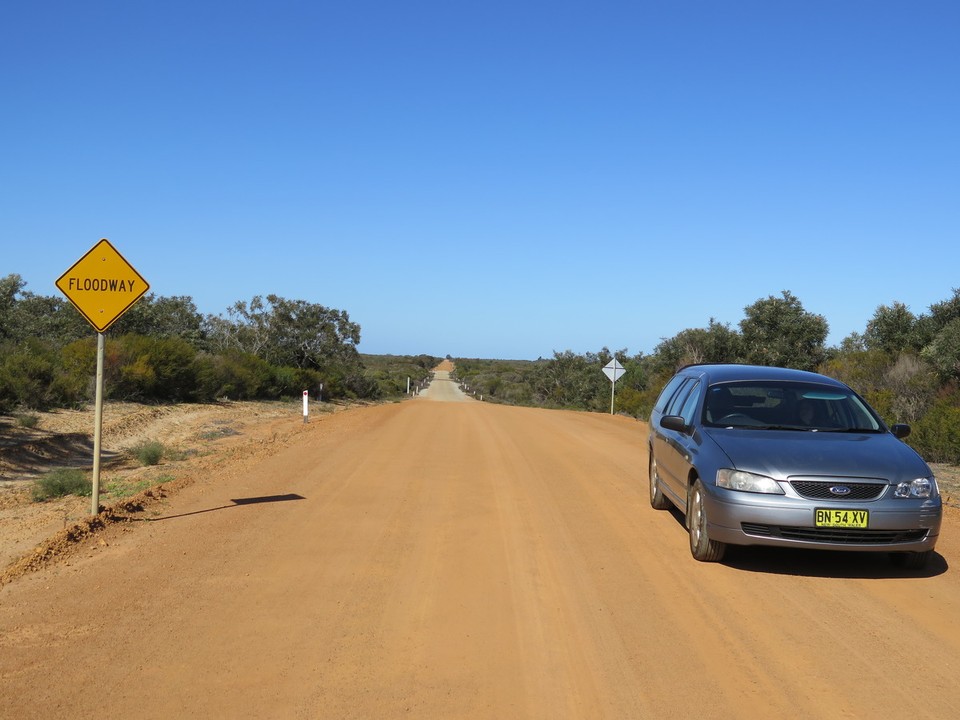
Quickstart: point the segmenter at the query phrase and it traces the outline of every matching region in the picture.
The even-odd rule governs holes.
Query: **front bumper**
[[[704,495],[708,534],[711,539],[734,545],[753,545],[875,552],[920,552],[935,549],[943,514],[940,497],[926,500],[888,498],[867,502],[818,501],[803,498],[780,495],[768,495],[733,491],[706,485]],[[814,523],[814,509],[826,507],[869,511],[869,522],[867,529],[817,528]]]

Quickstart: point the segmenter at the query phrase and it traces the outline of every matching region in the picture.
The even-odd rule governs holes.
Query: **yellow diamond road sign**
[[[56,281],[56,285],[98,332],[102,333],[148,291],[149,285],[106,239],[102,239]]]

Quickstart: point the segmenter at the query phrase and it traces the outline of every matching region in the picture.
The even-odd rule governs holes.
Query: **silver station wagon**
[[[935,549],[942,517],[941,500],[933,473],[917,453],[902,441],[910,432],[909,425],[886,426],[873,409],[844,383],[815,373],[772,367],[703,364],[684,367],[665,385],[651,414],[649,440],[649,491],[652,508],[667,509],[672,505],[684,513],[692,556],[701,561],[721,561],[728,545],[759,545],[867,552],[889,552],[892,561],[914,568],[924,567]]]

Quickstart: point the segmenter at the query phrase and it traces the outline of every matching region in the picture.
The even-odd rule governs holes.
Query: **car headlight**
[[[935,497],[938,493],[936,482],[934,478],[919,478],[909,482],[902,482],[897,485],[894,496],[898,498],[928,498]]]
[[[716,483],[718,487],[738,491],[771,494],[784,494],[783,490],[776,481],[768,477],[743,471],[728,469],[722,469],[717,472]]]

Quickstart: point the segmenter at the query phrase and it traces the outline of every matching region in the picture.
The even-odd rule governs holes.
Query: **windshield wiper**
[[[798,425],[782,425],[770,424],[766,425],[752,426],[757,429],[770,430],[803,431],[806,432],[818,430],[818,428]]]
[[[883,430],[871,428],[822,428],[821,432],[840,433],[867,433],[874,434],[883,432]]]

